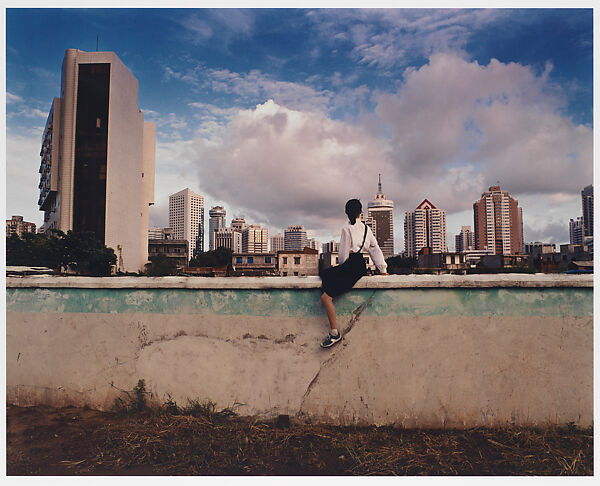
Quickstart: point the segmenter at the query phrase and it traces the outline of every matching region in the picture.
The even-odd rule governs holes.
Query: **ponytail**
[[[357,217],[358,217],[362,210],[362,205],[358,199],[352,199],[346,202],[345,208],[345,212],[347,215],[351,225],[354,225],[356,222]]]

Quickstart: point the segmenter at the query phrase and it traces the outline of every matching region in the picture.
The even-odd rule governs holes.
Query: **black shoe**
[[[337,332],[339,333],[335,336],[333,336],[330,332],[328,335],[323,341],[320,346],[323,348],[328,348],[332,346],[336,343],[340,341],[342,337],[341,333]]]

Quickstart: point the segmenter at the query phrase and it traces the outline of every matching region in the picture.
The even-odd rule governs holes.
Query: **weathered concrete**
[[[240,401],[242,414],[265,416],[287,414],[303,419],[341,424],[391,424],[407,427],[468,427],[481,425],[569,423],[585,426],[593,423],[593,280],[588,276],[523,276],[489,275],[473,277],[420,276],[364,278],[357,289],[335,301],[345,339],[328,352],[317,347],[327,329],[327,320],[319,301],[318,278],[199,278],[109,279],[39,277],[7,278],[7,400],[13,404],[85,405],[103,409],[110,408],[120,390],[130,390],[140,378],[145,379],[154,399],[163,402],[170,394],[179,404],[189,399],[211,400],[224,407]]]

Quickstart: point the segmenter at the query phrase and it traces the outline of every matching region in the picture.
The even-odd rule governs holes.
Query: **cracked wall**
[[[484,425],[565,423],[593,424],[593,288],[526,288],[356,289],[336,301],[339,325],[345,338],[330,350],[320,350],[319,343],[329,328],[316,289],[142,289],[42,288],[7,288],[7,402],[19,405],[45,404],[54,406],[77,405],[109,410],[120,390],[129,390],[143,377],[155,401],[164,402],[169,395],[183,405],[187,399],[212,400],[221,408],[239,402],[241,414],[268,417],[285,414],[304,420],[341,424],[387,424],[408,427],[470,427]]]

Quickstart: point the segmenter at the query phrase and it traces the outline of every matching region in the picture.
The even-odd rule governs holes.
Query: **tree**
[[[414,269],[417,265],[417,257],[407,257],[400,255],[396,255],[385,260],[388,266],[388,273],[393,274],[407,274],[412,273]]]
[[[210,267],[230,265],[232,256],[232,250],[224,247],[218,247],[216,250],[204,252],[199,254],[190,260],[189,267]]]
[[[174,260],[170,259],[165,254],[159,254],[151,257],[150,258],[151,263],[146,264],[145,269],[146,275],[151,276],[168,276],[177,274],[177,266]]]

